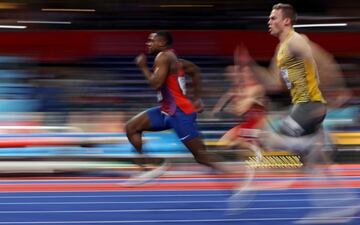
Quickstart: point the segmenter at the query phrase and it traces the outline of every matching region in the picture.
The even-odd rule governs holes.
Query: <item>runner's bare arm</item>
[[[221,96],[221,97],[217,102],[214,107],[211,113],[212,113],[213,117],[216,113],[218,113],[223,110],[226,106],[231,100],[235,95],[235,94],[233,90],[230,90]]]
[[[312,50],[307,40],[302,36],[298,34],[290,38],[288,42],[288,50],[291,55],[299,59],[309,60],[314,61],[314,56],[313,58]]]
[[[136,59],[136,62],[138,66],[141,70],[146,78],[154,89],[159,89],[163,84],[169,72],[169,67],[170,62],[168,56],[164,53],[159,53],[159,54],[155,59],[155,67],[154,72],[151,72],[149,68],[147,66],[147,60],[145,55],[143,54],[139,55]]]
[[[255,75],[258,79],[266,88],[271,90],[276,89],[282,89],[283,86],[279,75],[279,72],[276,66],[276,65],[274,57],[271,61],[269,68],[263,67],[257,64],[253,58],[250,55],[247,49],[243,46],[241,47],[237,47],[234,54],[234,60],[236,65],[241,66],[250,66]]]
[[[264,98],[265,93],[264,88],[260,85],[255,85],[250,88],[247,88],[247,91],[243,94],[245,95],[243,99],[238,102],[235,109],[236,114],[239,116],[243,114],[249,110],[255,104],[264,104],[259,100],[263,98]]]
[[[351,98],[352,94],[349,88],[347,88],[341,69],[339,65],[333,56],[323,48],[316,43],[310,41],[304,34],[303,36],[308,42],[312,50],[313,54],[318,70],[319,77],[320,81],[320,87],[325,95],[325,97],[328,101],[328,108],[337,108],[342,106],[348,102]]]

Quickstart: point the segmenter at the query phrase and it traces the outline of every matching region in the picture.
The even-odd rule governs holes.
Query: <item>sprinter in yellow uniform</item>
[[[319,88],[319,81],[315,61],[308,40],[298,33],[294,31],[293,24],[296,18],[296,14],[291,5],[283,4],[275,4],[269,18],[269,32],[280,40],[277,50],[276,59],[276,65],[280,76],[286,86],[290,91],[293,106],[289,116],[283,122],[280,131],[284,135],[297,137],[314,133],[320,126],[326,115],[326,110],[325,101]]]
[[[270,34],[278,38],[279,43],[276,49],[276,53],[269,70],[263,68],[256,65],[249,55],[247,51],[243,51],[240,64],[252,65],[251,66],[256,75],[273,88],[275,86],[284,85],[290,92],[292,103],[291,109],[287,117],[283,120],[277,133],[271,132],[265,132],[264,141],[265,146],[271,149],[275,146],[298,152],[303,156],[309,172],[311,176],[320,177],[332,183],[335,187],[342,187],[333,179],[326,179],[331,173],[330,167],[317,167],[316,165],[319,161],[324,162],[325,157],[322,150],[327,146],[321,146],[325,141],[325,132],[321,129],[323,121],[326,115],[327,104],[320,89],[318,69],[316,61],[323,64],[322,67],[328,67],[322,72],[326,71],[327,75],[321,75],[322,78],[330,79],[335,74],[330,74],[336,71],[336,66],[332,63],[323,63],[333,61],[305,36],[296,32],[293,28],[296,18],[296,13],[292,5],[279,3],[273,6],[271,13],[269,17],[268,26]],[[316,191],[312,191],[312,203],[319,208],[326,208],[326,210],[313,211],[294,223],[301,224],[318,224],[343,223],[351,221],[359,210],[358,202],[350,200],[358,198],[355,196],[348,196],[343,199],[351,199],[348,201],[340,201],[329,194],[326,202],[319,202]],[[328,207],[333,205],[341,206],[341,210],[337,209],[332,210]],[[325,197],[322,192],[321,198]],[[343,98],[350,94],[345,94]]]
[[[314,134],[320,127],[326,115],[326,101],[323,96],[319,87],[319,81],[317,68],[309,41],[305,36],[298,33],[292,28],[296,20],[296,13],[292,5],[279,3],[274,5],[269,18],[268,25],[270,34],[278,38],[279,43],[276,49],[276,53],[271,66],[269,70],[257,66],[252,60],[245,50],[241,59],[243,64],[250,64],[257,75],[261,77],[266,84],[272,87],[277,86],[284,86],[289,90],[293,106],[291,108],[288,116],[284,119],[278,131],[285,138],[282,142],[287,144],[286,147],[291,148],[301,148],[291,150],[303,150],[300,145],[305,142],[301,138],[297,140],[291,137],[299,137]],[[275,144],[281,141],[274,136],[269,139]]]

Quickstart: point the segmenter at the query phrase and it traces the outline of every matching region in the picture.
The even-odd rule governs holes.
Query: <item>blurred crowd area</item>
[[[49,62],[45,63],[26,58],[16,57],[0,57],[0,115],[0,131],[8,133],[15,132],[47,132],[60,131],[103,132],[123,132],[126,121],[139,112],[157,105],[156,93],[149,85],[134,63],[134,56],[114,56],[112,57],[101,57],[64,63]],[[193,61],[201,68],[203,80],[203,100],[207,109],[199,115],[199,121],[224,120],[237,120],[236,116],[224,113],[212,115],[211,110],[222,95],[228,91],[232,84],[226,75],[226,68],[233,63],[233,58],[229,56],[189,56],[184,58]],[[360,68],[358,55],[337,59],[342,70],[346,86],[352,91],[353,97],[342,107],[360,107],[360,81],[359,76]],[[290,103],[289,94],[285,91],[269,91],[268,96],[271,101],[269,105],[270,112],[279,112],[287,110]],[[42,130],[36,129],[26,129],[21,126],[43,126]],[[359,117],[352,125],[359,128]],[[259,64],[266,65],[270,62],[263,60]],[[191,87],[189,82],[189,94],[191,97]]]
[[[45,132],[52,131],[45,128],[41,130],[35,130],[15,127],[27,126],[63,126],[55,131],[74,131],[73,127],[88,132],[119,132],[123,131],[123,120],[124,122],[123,110],[120,106],[123,102],[123,96],[121,96],[121,79],[113,72],[108,72],[109,68],[105,68],[100,65],[97,69],[91,62],[87,62],[79,67],[76,62],[67,64],[43,64],[38,61],[31,59],[19,57],[0,57],[0,63],[2,67],[0,70],[1,75],[0,92],[0,131],[7,132]],[[7,128],[10,126],[16,126],[13,128]],[[65,126],[69,126],[68,130]]]

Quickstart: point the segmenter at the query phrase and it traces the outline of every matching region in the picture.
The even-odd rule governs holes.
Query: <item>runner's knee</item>
[[[281,128],[280,126],[279,132],[280,134],[292,137],[298,137],[304,134],[304,130],[295,120],[290,117],[287,117],[283,122]]]
[[[125,126],[125,129],[126,133],[130,134],[135,133],[141,132],[141,127],[139,123],[138,122],[137,124],[135,120],[131,120],[127,122]]]

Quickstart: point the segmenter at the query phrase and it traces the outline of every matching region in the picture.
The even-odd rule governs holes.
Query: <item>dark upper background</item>
[[[256,0],[152,0],[132,0],[126,1],[116,0],[21,0],[14,0],[0,3],[0,25],[26,25],[28,30],[58,29],[63,30],[107,30],[130,29],[194,29],[198,30],[207,29],[266,29],[266,21],[272,6],[280,1]],[[354,0],[302,0],[300,1],[283,1],[294,5],[299,14],[299,23],[331,23],[346,22],[350,25],[339,29],[357,31],[360,27],[360,1]],[[51,11],[47,9],[93,9],[94,11],[79,12],[69,11]],[[72,22],[65,24],[31,23],[28,21],[43,21]],[[20,24],[19,21],[27,21],[26,24]]]

